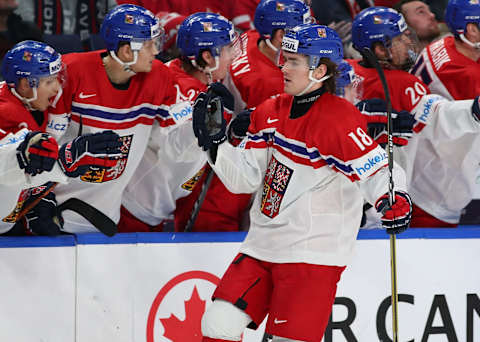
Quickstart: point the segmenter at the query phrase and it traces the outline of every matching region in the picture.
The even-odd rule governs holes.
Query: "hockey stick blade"
[[[61,213],[65,210],[71,210],[77,213],[86,219],[96,228],[105,235],[110,237],[114,235],[118,232],[117,226],[114,221],[107,216],[96,208],[81,200],[76,198],[71,198],[66,201],[58,206],[58,209]]]

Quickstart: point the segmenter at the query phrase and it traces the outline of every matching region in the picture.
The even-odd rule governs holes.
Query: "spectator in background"
[[[45,35],[49,35],[72,34],[79,35],[84,50],[90,50],[89,38],[91,34],[98,34],[100,26],[107,12],[118,4],[113,0],[104,0],[100,1],[94,0],[59,0],[55,1],[37,0],[19,0],[19,6],[16,11],[24,20],[35,23],[40,30]]]
[[[14,13],[14,11],[18,6],[17,0],[0,0],[0,61],[8,51],[17,43],[24,40],[31,40],[42,41],[42,34],[38,28],[32,23],[24,21],[20,15]]]
[[[420,49],[422,49],[440,36],[440,30],[439,23],[427,4],[419,0],[402,0],[393,7],[400,13],[402,13],[408,26],[415,31],[420,43]]]
[[[177,37],[178,29],[181,24],[186,17],[175,12],[158,12],[155,16],[159,19],[159,23],[165,32],[165,36],[163,45],[163,49],[157,57],[163,62],[167,62],[180,56],[180,52],[177,46],[176,41]]]
[[[351,37],[352,20],[362,9],[373,6],[373,0],[310,0],[314,16],[319,24],[327,25],[338,33],[343,43],[344,54],[345,58],[354,58],[356,59],[361,57],[352,46]],[[324,10],[328,6],[328,11]]]

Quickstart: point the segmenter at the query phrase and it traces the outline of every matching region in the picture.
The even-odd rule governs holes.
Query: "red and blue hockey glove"
[[[224,111],[221,97],[217,95],[210,89],[205,93],[201,92],[198,96],[193,106],[193,112],[192,116],[193,120],[193,129],[198,141],[198,145],[205,151],[210,150],[213,146],[217,146],[226,140],[226,121],[223,114]]]
[[[366,118],[368,134],[379,144],[383,147],[385,147],[388,141],[387,126],[387,104],[383,99],[375,98],[373,99],[365,100],[358,103],[356,106],[364,116]],[[413,127],[416,121],[413,115],[407,111],[397,111],[392,108],[392,124],[393,122],[392,136],[393,144],[397,146],[404,146],[408,144],[408,139],[412,137],[413,131]]]
[[[410,197],[407,193],[399,191],[395,191],[394,198],[394,202],[392,206],[389,205],[389,194],[382,195],[376,202],[375,205],[377,212],[381,212],[383,216],[381,218],[383,228],[385,228],[388,234],[397,234],[406,230],[409,226],[411,220],[412,210],[412,203]]]
[[[81,135],[72,141],[63,145],[60,149],[58,161],[64,173],[69,177],[77,177],[86,173],[91,167],[103,169],[115,166],[118,160],[122,155],[120,148],[122,145],[119,135],[112,131],[104,131],[98,133]]]
[[[28,212],[25,216],[27,223],[27,229],[34,235],[45,235],[52,236],[61,234],[61,230],[63,226],[63,220],[57,208],[57,204],[55,196],[53,192],[51,192],[41,199],[39,203]]]
[[[37,132],[29,132],[22,143],[17,148],[17,158],[20,168],[25,170],[26,173],[34,176],[43,172],[44,171],[51,171],[58,156],[58,145],[55,139],[47,133]]]

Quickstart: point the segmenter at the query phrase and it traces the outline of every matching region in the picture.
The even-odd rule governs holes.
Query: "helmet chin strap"
[[[468,40],[463,33],[459,35],[460,38],[463,42],[471,47],[476,49],[480,49],[480,42],[474,43]]]
[[[211,68],[207,66],[203,68],[199,67],[197,63],[196,63],[194,59],[191,59],[192,65],[196,68],[200,70],[206,74],[207,78],[207,84],[209,84],[213,82],[213,72],[219,69],[220,63],[219,55],[214,57],[215,63],[214,67]]]
[[[110,54],[114,60],[118,62],[121,66],[122,65],[124,70],[135,75],[136,73],[131,69],[131,65],[135,64],[137,62],[138,58],[138,50],[132,50],[133,52],[133,57],[134,55],[133,61],[129,62],[124,62],[121,60],[120,59],[113,50],[109,52],[111,53]]]
[[[276,55],[277,56],[275,58],[276,62],[277,67],[280,63],[280,52],[281,52],[278,48],[274,46],[270,40],[271,39],[265,39],[265,42],[268,47],[274,51]]]
[[[31,102],[36,100],[38,98],[37,93],[37,89],[36,87],[32,87],[33,95],[31,98],[28,98],[24,97],[17,93],[16,89],[14,88],[10,88],[10,89],[14,96],[18,98],[26,106],[28,110],[32,111],[36,109],[31,105]]]
[[[310,81],[308,85],[299,93],[294,96],[301,96],[307,93],[311,88],[314,84],[323,82],[324,81],[330,78],[333,75],[326,75],[319,79],[314,78],[313,75],[313,70],[312,68],[309,72],[309,73],[308,77]]]

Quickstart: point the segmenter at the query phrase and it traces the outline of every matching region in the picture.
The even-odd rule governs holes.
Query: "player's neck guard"
[[[290,118],[294,119],[303,116],[311,107],[315,102],[319,98],[326,92],[325,87],[322,87],[311,92],[307,94],[294,96],[290,113]]]

